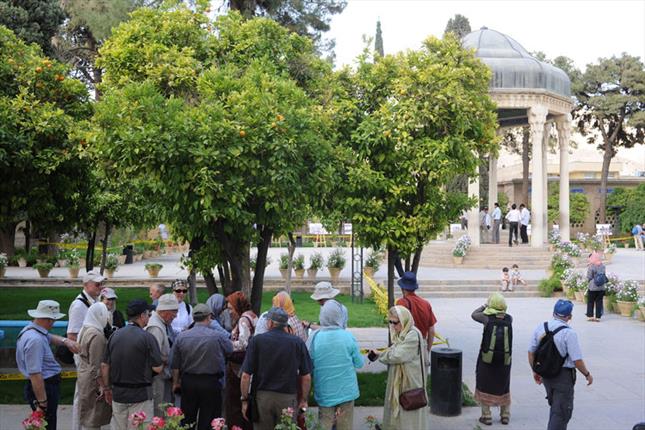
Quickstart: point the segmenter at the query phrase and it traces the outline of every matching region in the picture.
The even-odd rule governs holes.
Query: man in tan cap
[[[25,388],[25,396],[33,410],[41,410],[45,415],[48,430],[57,430],[57,409],[60,396],[61,367],[54,357],[50,345],[64,345],[73,353],[79,353],[79,347],[77,343],[66,338],[48,333],[54,325],[55,320],[61,319],[65,314],[60,313],[60,306],[58,302],[50,300],[43,300],[38,303],[37,309],[29,310],[28,313],[34,321],[22,329],[17,338],[16,353],[16,360],[19,370],[27,380]]]
[[[170,357],[174,336],[171,324],[177,315],[179,304],[176,298],[173,294],[165,294],[158,297],[156,308],[152,313],[145,330],[154,336],[159,346],[163,366],[163,370],[157,375],[153,377],[152,387],[153,391],[153,403],[156,416],[164,416],[161,405],[172,402],[172,373],[170,367]]]

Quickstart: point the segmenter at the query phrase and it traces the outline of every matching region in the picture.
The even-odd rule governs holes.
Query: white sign
[[[322,223],[309,223],[309,233],[311,234],[315,234],[319,235],[324,234],[328,234],[328,233],[323,226]]]
[[[451,234],[456,232],[461,231],[461,224],[450,224],[450,232]]]
[[[596,233],[599,234],[607,236],[613,235],[611,224],[596,224]]]

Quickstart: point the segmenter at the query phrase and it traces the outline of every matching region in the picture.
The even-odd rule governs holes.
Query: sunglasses
[[[400,323],[400,321],[396,321],[390,320],[387,322],[391,325],[396,325]]]
[[[184,294],[188,292],[188,290],[186,289],[176,289],[178,290],[173,290],[177,293],[182,293]]]

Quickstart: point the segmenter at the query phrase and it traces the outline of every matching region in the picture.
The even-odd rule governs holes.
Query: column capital
[[[562,130],[567,129],[570,131],[571,127],[572,117],[573,116],[569,113],[566,114],[557,116],[555,120],[556,127],[558,131]]]

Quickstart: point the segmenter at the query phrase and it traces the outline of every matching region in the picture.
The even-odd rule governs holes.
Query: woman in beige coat
[[[428,407],[407,411],[402,408],[399,403],[399,397],[401,393],[412,389],[424,387],[426,360],[424,352],[427,348],[420,332],[414,325],[414,320],[409,310],[402,306],[393,306],[388,312],[390,336],[393,344],[379,356],[379,360],[388,366],[388,376],[385,397],[383,424],[385,430],[404,430],[413,429],[424,430],[428,429]]]
[[[77,389],[79,390],[79,412],[80,420],[83,430],[98,430],[102,426],[110,423],[112,412],[111,406],[105,401],[100,373],[100,366],[105,350],[107,342],[104,332],[110,313],[104,303],[95,303],[89,308],[79,335],[79,342],[80,346]]]

